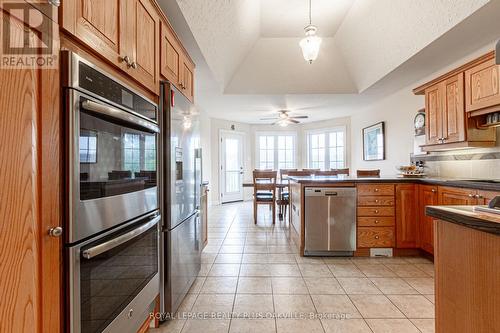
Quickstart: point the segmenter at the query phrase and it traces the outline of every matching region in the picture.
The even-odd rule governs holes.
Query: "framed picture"
[[[363,159],[366,161],[385,160],[385,141],[384,122],[381,122],[368,127],[367,127],[362,130],[363,134]]]

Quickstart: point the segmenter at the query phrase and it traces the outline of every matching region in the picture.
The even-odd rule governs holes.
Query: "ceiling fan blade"
[[[299,121],[289,118],[286,120],[292,123],[296,124],[301,123]]]
[[[310,117],[306,116],[291,116],[288,118],[295,119],[306,119]]]
[[[260,118],[260,120],[275,120],[280,118],[274,117],[270,118]]]

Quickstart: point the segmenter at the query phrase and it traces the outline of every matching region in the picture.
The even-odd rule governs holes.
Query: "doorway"
[[[220,134],[220,187],[221,203],[225,203],[239,201],[243,201],[243,176],[244,172],[243,161],[243,145],[244,135],[241,133],[225,131],[221,131]]]

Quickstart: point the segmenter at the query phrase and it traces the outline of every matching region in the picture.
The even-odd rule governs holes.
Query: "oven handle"
[[[94,112],[102,114],[125,121],[139,126],[154,132],[158,133],[160,128],[156,125],[146,120],[125,111],[120,110],[106,105],[89,100],[85,100],[82,104],[83,108],[87,109]]]
[[[131,231],[113,239],[98,245],[90,248],[83,251],[82,256],[86,259],[91,259],[96,256],[108,251],[136,237],[140,235],[150,229],[153,225],[157,224],[161,218],[160,214],[150,221]]]

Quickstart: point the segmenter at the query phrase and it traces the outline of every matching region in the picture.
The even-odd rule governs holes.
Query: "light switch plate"
[[[391,248],[371,248],[370,251],[370,256],[373,257],[393,257],[393,249]]]

